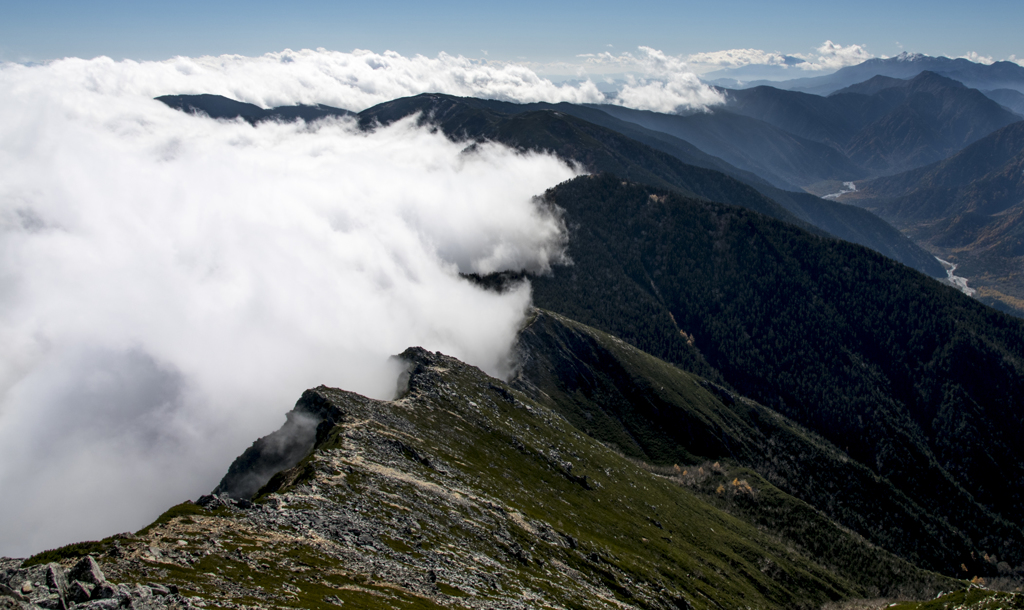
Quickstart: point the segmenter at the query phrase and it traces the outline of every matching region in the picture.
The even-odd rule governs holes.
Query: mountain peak
[[[919,88],[923,85],[931,87],[938,87],[960,89],[968,89],[963,83],[949,77],[933,71],[927,70],[921,72],[910,80],[910,86]]]
[[[905,51],[893,58],[895,61],[906,62],[911,62],[918,61],[930,58],[931,57],[920,53],[909,53]]]

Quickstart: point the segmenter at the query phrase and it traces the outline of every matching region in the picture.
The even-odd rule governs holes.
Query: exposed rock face
[[[60,563],[53,563],[22,567],[22,561],[4,559],[0,564],[0,610],[66,610],[71,607],[81,609],[112,610],[116,608],[139,610],[172,610],[193,608],[188,600],[179,595],[176,586],[164,586],[153,583],[131,587],[108,582],[95,559],[90,555],[78,561],[69,572]]]
[[[344,415],[336,406],[327,402],[315,391],[310,390],[305,392],[292,411],[286,415],[286,423],[277,431],[259,439],[233,462],[227,473],[214,491],[214,495],[225,494],[233,498],[251,498],[276,473],[293,467],[310,452],[316,439],[318,426],[324,421],[331,425],[341,421]]]

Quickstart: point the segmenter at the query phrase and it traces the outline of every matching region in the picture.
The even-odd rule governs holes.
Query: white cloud
[[[994,64],[996,60],[991,56],[983,56],[976,52],[972,51],[958,57],[977,63],[988,65]]]
[[[667,55],[660,51],[649,47],[640,47],[637,62],[642,68],[644,78],[632,79],[620,89],[614,103],[634,108],[664,112],[674,112],[681,109],[704,109],[710,106],[724,103],[724,96],[716,90],[700,82],[699,78],[687,66],[682,58]]]
[[[756,49],[731,49],[722,51],[698,53],[688,56],[687,61],[691,64],[699,65],[709,70],[716,69],[727,69],[743,67],[749,65],[764,65],[785,66],[793,63],[792,59],[785,55],[777,52],[767,52]]]
[[[808,58],[807,64],[800,64],[800,68],[806,70],[837,70],[847,66],[859,64],[875,57],[862,46],[854,44],[845,47],[828,40],[816,49],[816,54]]]
[[[564,235],[558,218],[532,201],[532,197],[576,172],[548,155],[522,155],[493,144],[465,154],[463,146],[405,121],[367,136],[345,120],[308,126],[214,121],[171,110],[150,98],[158,94],[214,92],[266,105],[315,102],[354,108],[424,89],[515,97],[577,95],[586,90],[557,88],[513,67],[496,69],[457,58],[404,58],[388,55],[299,52],[254,58],[220,57],[143,63],[67,59],[39,67],[0,65],[0,345],[0,515],[0,555],[23,555],[57,545],[137,528],[174,503],[208,492],[247,444],[277,427],[303,389],[323,383],[385,398],[392,392],[396,373],[386,358],[413,344],[447,352],[500,376],[506,369],[505,356],[529,301],[528,287],[500,296],[461,281],[456,272],[544,267],[561,256]]]
[[[784,54],[776,51],[770,52],[758,49],[733,49],[693,54],[687,57],[687,61],[697,72],[702,73],[714,70],[742,68],[748,66],[777,66],[781,68],[813,72],[834,71],[846,66],[858,64],[874,57],[861,45],[852,45],[844,46],[836,44],[831,41],[826,41],[812,52]]]
[[[265,107],[295,104],[324,104],[356,111],[393,99],[428,92],[520,102],[623,103],[622,99],[637,99],[640,105],[654,98],[649,94],[609,100],[586,75],[586,68],[607,67],[629,71],[641,79],[664,81],[657,106],[642,105],[643,109],[703,109],[709,104],[722,103],[714,91],[697,81],[681,58],[670,57],[647,47],[640,47],[638,54],[625,53],[615,56],[608,52],[580,56],[584,63],[522,64],[477,60],[440,53],[435,59],[422,56],[406,57],[390,51],[381,54],[359,50],[348,53],[323,50],[284,51],[256,57],[232,55],[176,58],[160,62],[66,59],[49,64],[49,68],[75,85],[100,93],[124,90],[135,95],[151,97],[168,94],[216,94]],[[538,71],[551,74],[575,73],[580,80],[560,85],[538,75]]]
[[[667,54],[651,47],[640,46],[636,55],[626,52],[615,55],[609,52],[577,55],[587,67],[606,72],[613,70],[625,73],[626,80],[610,103],[639,109],[670,113],[683,110],[704,110],[711,106],[724,103],[724,97],[717,91],[701,82],[684,58]]]
[[[186,94],[205,93],[217,94],[266,107],[302,103],[320,103],[357,111],[395,98],[431,92],[499,99],[521,102],[602,102],[603,96],[592,83],[585,82],[575,86],[560,86],[540,77],[528,67],[509,63],[480,61],[442,53],[435,58],[421,56],[407,57],[393,52],[377,53],[359,50],[350,53],[307,49],[298,51],[287,50],[254,57],[231,55],[175,58],[159,62],[114,61],[104,57],[92,60],[70,59],[53,62],[49,67],[72,84],[100,93],[124,91],[137,95],[153,97],[170,93]]]

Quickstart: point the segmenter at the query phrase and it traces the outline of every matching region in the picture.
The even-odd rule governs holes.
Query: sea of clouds
[[[234,457],[258,437],[276,429],[303,390],[323,383],[389,400],[399,371],[389,357],[414,344],[454,355],[500,377],[509,373],[509,347],[531,301],[528,284],[501,295],[475,288],[458,273],[524,269],[539,271],[567,260],[563,220],[534,197],[581,171],[545,154],[521,154],[495,144],[468,149],[408,120],[366,134],[348,120],[254,126],[181,113],[151,99],[156,95],[210,92],[264,105],[323,103],[355,110],[402,95],[432,90],[522,100],[599,100],[589,86],[558,87],[516,67],[478,66],[464,59],[303,51],[248,58],[234,56],[149,62],[68,59],[37,66],[0,64],[0,410],[0,555],[22,556],[59,545],[141,527],[169,506],[212,490]]]
[[[830,73],[844,67],[861,63],[874,57],[864,46],[855,44],[843,46],[828,40],[810,52],[786,54],[750,48],[731,49],[680,56],[671,56],[650,47],[641,47],[635,52],[585,54],[577,56],[586,66],[598,72],[613,70],[626,73],[627,85],[614,103],[669,113],[668,100],[660,100],[657,95],[636,99],[636,94],[644,89],[653,93],[653,88],[677,92],[678,97],[688,102],[676,105],[682,110],[704,110],[722,102],[717,91],[699,87],[700,81],[696,75],[718,70],[742,68],[752,66],[774,66],[794,69],[793,77],[814,75],[810,74],[797,75],[797,72]]]
[[[294,104],[325,104],[358,112],[376,104],[421,93],[441,93],[518,102],[610,103],[659,112],[700,111],[725,102],[720,92],[700,82],[682,59],[648,47],[640,47],[635,55],[628,53],[613,58],[632,74],[630,82],[623,84],[617,94],[605,95],[587,78],[568,84],[556,84],[523,65],[466,58],[442,53],[435,57],[416,56],[408,57],[392,52],[377,53],[369,51],[338,52],[323,49],[276,52],[257,57],[231,55],[175,58],[159,62],[115,61],[105,57],[89,60],[71,58],[51,63],[46,69],[66,83],[101,93],[154,97],[171,91],[180,94],[212,93],[265,107]],[[7,65],[5,71],[16,69],[15,65]]]
[[[483,291],[460,278],[459,273],[525,269],[540,271],[567,261],[565,229],[557,212],[537,203],[534,196],[582,171],[545,154],[519,154],[496,144],[468,149],[408,120],[366,134],[348,120],[289,124],[218,121],[175,111],[152,99],[159,95],[212,93],[259,105],[324,104],[357,111],[398,97],[433,92],[525,102],[619,103],[642,109],[699,111],[722,101],[719,93],[699,82],[679,60],[646,48],[638,54],[640,75],[609,99],[589,81],[557,85],[525,67],[440,54],[435,58],[363,51],[289,50],[257,57],[218,56],[143,62],[69,58],[40,65],[0,64],[0,346],[0,555],[21,556],[59,545],[139,528],[172,504],[212,490],[232,459],[255,439],[277,428],[303,389],[325,383],[386,400],[392,396],[398,371],[388,357],[414,345],[449,353],[500,377],[509,374],[509,349],[531,299],[528,284],[501,295]]]
[[[714,69],[726,69],[757,65],[792,67],[794,71],[830,73],[844,67],[858,64],[875,57],[864,46],[855,44],[844,46],[827,40],[812,52],[785,54],[757,49],[733,49],[720,51],[699,53],[687,56],[686,61],[690,66],[703,72]]]

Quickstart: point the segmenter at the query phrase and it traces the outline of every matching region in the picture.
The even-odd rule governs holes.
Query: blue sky
[[[642,44],[675,56],[745,47],[784,53],[810,53],[827,39],[842,45],[863,45],[873,56],[894,55],[902,50],[954,57],[973,52],[999,60],[1013,55],[1024,58],[1024,2],[994,1],[972,4],[948,1],[827,3],[800,0],[782,3],[725,0],[710,2],[647,2],[631,8],[608,0],[559,2],[535,0],[496,4],[462,0],[437,3],[403,1],[354,3],[311,0],[284,3],[261,0],[206,3],[193,0],[166,2],[36,0],[32,2],[6,0],[0,25],[0,61],[41,61],[68,56],[149,59],[229,53],[255,55],[291,48],[363,49],[435,56],[439,52],[506,61],[575,62],[577,54],[634,50]]]

